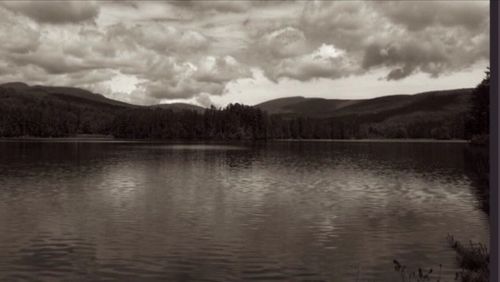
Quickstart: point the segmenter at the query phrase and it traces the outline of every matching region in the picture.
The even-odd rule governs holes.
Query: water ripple
[[[111,143],[0,143],[0,221],[2,225],[0,236],[0,281],[357,281],[399,281],[392,269],[392,258],[417,267],[435,267],[442,263],[444,276],[451,279],[456,271],[455,254],[446,245],[446,234],[451,233],[466,240],[488,242],[488,219],[476,206],[473,182],[468,178],[462,152],[464,144],[418,144],[320,143],[282,142],[256,146],[248,145]]]

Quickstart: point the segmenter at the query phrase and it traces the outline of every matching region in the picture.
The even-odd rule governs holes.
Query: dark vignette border
[[[499,196],[498,192],[499,176],[499,170],[498,161],[499,157],[498,140],[499,119],[498,94],[499,61],[498,50],[499,40],[498,31],[498,19],[500,6],[498,0],[490,0],[490,69],[491,73],[490,96],[490,154],[490,206],[492,209],[490,213],[490,281],[500,281],[499,272],[499,246],[498,242],[499,236],[499,210],[498,206]]]

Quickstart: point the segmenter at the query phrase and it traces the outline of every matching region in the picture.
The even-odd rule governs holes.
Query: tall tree
[[[471,97],[471,106],[468,118],[467,125],[467,137],[470,138],[487,135],[489,134],[489,107],[490,73],[489,68],[485,73],[486,75],[479,85],[475,88]]]

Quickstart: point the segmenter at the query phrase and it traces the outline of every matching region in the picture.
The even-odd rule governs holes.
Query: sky
[[[333,99],[360,99],[395,94],[410,94],[433,90],[474,87],[480,82],[489,63],[489,1],[339,1],[204,1],[110,1],[0,1],[0,83],[19,81],[27,84],[80,87],[125,102],[147,105],[160,103],[185,102],[205,106],[223,106],[235,102],[251,105],[277,98],[292,96],[317,97]]]

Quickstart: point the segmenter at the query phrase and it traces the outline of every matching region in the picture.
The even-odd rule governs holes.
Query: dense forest
[[[470,102],[470,109],[467,114],[466,123],[466,131],[465,129],[467,139],[474,139],[478,142],[487,142],[489,135],[489,117],[490,105],[489,101],[490,91],[490,71],[488,67],[485,77],[481,82],[474,90],[471,97]]]
[[[71,95],[65,94],[69,88],[31,88],[26,85],[0,85],[0,137],[30,136],[35,137],[62,137],[80,134],[100,134],[111,135],[117,138],[148,139],[192,139],[217,140],[313,139],[391,138],[415,138],[460,139],[469,138],[487,127],[487,95],[489,91],[489,72],[487,77],[471,94],[445,95],[440,94],[424,95],[412,102],[378,111],[367,112],[360,114],[354,111],[344,115],[329,117],[316,117],[269,114],[260,108],[236,104],[231,104],[224,108],[212,107],[203,111],[190,109],[171,109],[163,107],[147,107],[131,105],[107,99],[94,93],[76,92]],[[453,105],[457,99],[467,96],[468,103],[465,111],[453,111],[438,106],[447,103]]]
[[[38,95],[30,93],[16,87],[0,87],[0,136],[5,137],[18,137],[22,136],[41,137],[65,137],[80,134],[109,134],[117,112],[123,109],[121,106],[68,95],[62,95],[55,93],[52,95]]]
[[[379,118],[377,114],[367,117],[348,116],[339,118],[328,118],[324,119],[303,117],[291,118],[285,118],[278,115],[269,115],[265,112],[254,107],[237,104],[232,104],[222,109],[209,108],[202,114],[192,111],[175,112],[166,110],[154,109],[138,109],[130,111],[124,111],[117,116],[112,127],[113,136],[123,138],[183,139],[221,139],[225,140],[244,139],[258,140],[267,139],[341,139],[364,138],[410,138],[463,139],[465,135],[464,126],[464,118],[460,116],[446,120],[430,120],[416,121],[406,124],[380,124],[371,122]]]

